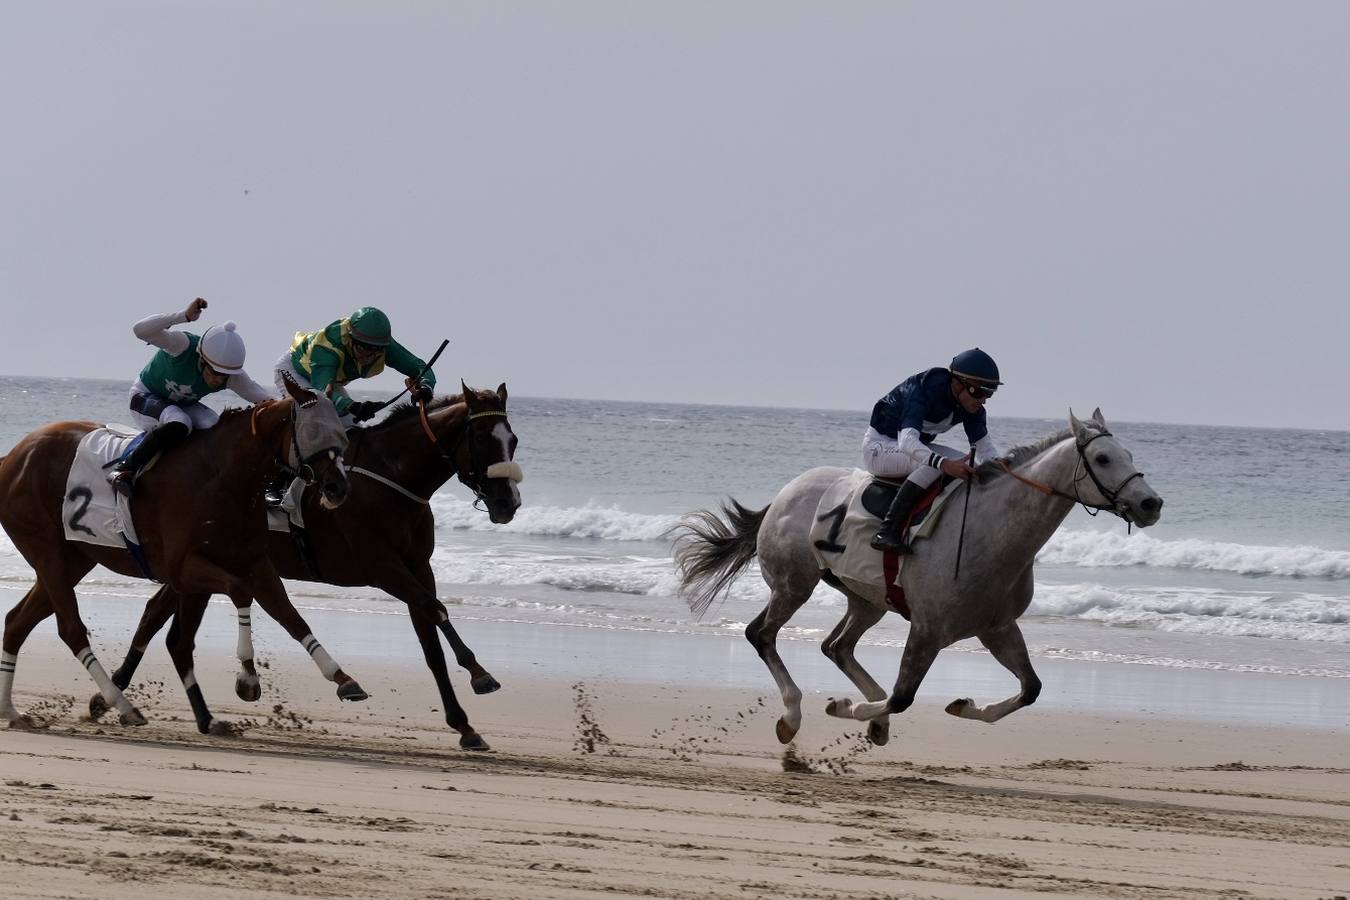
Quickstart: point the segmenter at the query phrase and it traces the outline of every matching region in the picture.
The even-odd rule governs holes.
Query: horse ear
[[[1099,406],[1094,409],[1092,416],[1093,421],[1103,430],[1107,430],[1107,426]]]
[[[475,411],[477,404],[477,398],[473,390],[461,379],[462,395],[466,404],[471,411]]]
[[[1069,424],[1076,438],[1081,441],[1087,428],[1074,414],[1070,407],[1069,414]]]
[[[301,408],[308,408],[318,401],[318,395],[314,392],[300,386],[288,373],[283,371],[282,376],[287,393]]]
[[[505,382],[502,382],[497,389],[497,394],[504,408],[506,404],[508,396],[507,388]]]

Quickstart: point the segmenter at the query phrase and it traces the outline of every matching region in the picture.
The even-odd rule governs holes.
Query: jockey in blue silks
[[[975,473],[962,452],[933,442],[936,436],[961,424],[975,452],[975,465],[997,458],[1000,454],[989,436],[984,405],[1000,384],[998,366],[988,354],[976,347],[954,357],[949,368],[936,367],[909,377],[875,404],[862,447],[863,467],[872,474],[888,478],[905,478],[870,546],[880,550],[906,554],[911,552],[901,533],[904,522],[931,485],[943,474],[969,480]]]

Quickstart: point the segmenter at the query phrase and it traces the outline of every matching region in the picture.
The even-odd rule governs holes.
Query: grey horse
[[[771,596],[766,608],[746,627],[746,636],[770,670],[787,709],[776,725],[778,740],[788,744],[801,727],[801,694],[775,648],[778,633],[823,579],[848,597],[848,612],[823,642],[822,649],[868,700],[830,699],[827,714],[869,722],[868,737],[879,746],[889,739],[889,715],[906,710],[939,651],[957,641],[974,636],[1020,681],[1019,694],[981,708],[968,698],[952,701],[945,710],[952,715],[991,723],[1036,700],[1041,688],[1017,621],[1033,599],[1033,559],[1076,504],[1107,511],[1142,527],[1158,522],[1163,502],[1134,466],[1132,454],[1111,435],[1098,408],[1086,423],[1069,414],[1070,427],[1010,452],[1002,462],[981,466],[979,482],[970,487],[960,578],[953,576],[962,517],[949,508],[930,538],[916,542],[899,576],[913,614],[895,686],[889,696],[860,665],[853,654],[860,637],[889,611],[881,594],[864,596],[821,567],[807,539],[823,492],[850,469],[827,467],[810,469],[786,485],[767,508],[753,512],[731,499],[722,514],[704,510],[688,515],[676,529],[675,555],[682,594],[700,616],[757,555]]]

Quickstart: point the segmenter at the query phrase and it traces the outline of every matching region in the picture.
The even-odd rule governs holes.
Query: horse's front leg
[[[882,715],[901,713],[911,706],[918,688],[941,648],[939,644],[917,627],[912,626],[906,642],[895,687],[889,698],[855,704],[849,699],[830,700],[826,712],[833,716],[866,721]]]
[[[310,628],[291,602],[280,579],[269,560],[262,559],[245,587],[263,609],[303,646],[325,678],[337,684],[337,695],[341,700],[364,701],[369,696],[354,679],[347,675],[314,637]]]
[[[475,654],[462,639],[451,622],[446,608],[436,595],[435,580],[429,564],[425,562],[405,568],[401,565],[391,566],[381,571],[377,580],[378,586],[407,605],[411,613],[421,609],[429,622],[434,622],[444,635],[454,653],[457,664],[469,673],[473,692],[480,695],[500,690],[501,685],[477,660]],[[430,658],[428,664],[436,672]]]
[[[445,658],[434,622],[420,606],[409,609],[412,623],[423,651],[424,657],[436,683],[443,703],[446,723],[460,734],[459,747],[470,750],[490,750],[488,744],[469,723],[467,713],[460,704],[456,696],[447,670]]]
[[[261,683],[255,663],[255,653],[252,639],[251,616],[252,596],[241,592],[237,592],[230,595],[231,600],[236,608],[238,624],[237,653],[241,668],[236,677],[235,689],[237,697],[247,702],[256,702],[261,696]]]
[[[993,723],[1014,711],[1035,702],[1042,687],[1041,681],[1034,671],[1020,628],[1015,621],[1002,628],[981,633],[977,636],[981,642],[1000,663],[1018,678],[1020,689],[1018,694],[999,702],[978,708],[970,698],[956,699],[945,708],[947,712],[958,717]]]
[[[849,601],[848,612],[822,644],[822,650],[864,695],[870,701],[880,701],[887,698],[886,692],[857,661],[854,654],[856,646],[862,635],[884,617],[885,611],[855,594],[845,591]],[[882,746],[889,742],[889,716],[884,715],[868,722],[868,738],[874,745]]]
[[[199,733],[206,734],[226,729],[213,727],[213,717],[206,704],[200,686],[195,677],[195,636],[199,628],[211,594],[200,593],[178,596],[177,609],[166,638],[169,653],[189,700]]]

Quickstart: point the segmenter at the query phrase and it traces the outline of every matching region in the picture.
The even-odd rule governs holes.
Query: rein
[[[297,400],[288,417],[292,425],[290,432],[290,445],[299,464],[295,467],[290,466],[288,462],[278,457],[274,461],[278,469],[287,476],[300,478],[306,485],[312,485],[318,476],[311,463],[325,455],[332,459],[338,458],[336,447],[330,447],[319,450],[307,457],[302,456],[295,427],[296,413],[299,404]],[[250,432],[252,437],[258,437],[258,415],[265,404],[254,405],[250,418]]]
[[[998,464],[1004,472],[1016,480],[1045,494],[1061,497],[1082,506],[1089,515],[1095,517],[1101,510],[1109,511],[1123,518],[1127,523],[1127,530],[1133,524],[1127,515],[1118,511],[1116,504],[1117,499],[1126,486],[1134,479],[1144,477],[1144,473],[1137,471],[1127,477],[1113,490],[1106,487],[1099,479],[1087,460],[1087,447],[1097,438],[1114,436],[1108,431],[1100,431],[1081,444],[1074,442],[1078,456],[1073,479],[1074,493],[1070,494],[1059,490],[1048,484],[1020,475],[1011,468],[1005,460],[998,460]],[[1089,504],[1082,498],[1077,486],[1083,478],[1077,474],[1080,465],[1109,505]]]
[[[416,404],[422,430],[441,458],[464,485],[470,488],[475,495],[474,508],[481,509],[480,504],[488,501],[481,487],[482,480],[489,476],[487,471],[480,471],[477,455],[471,436],[471,422],[475,419],[489,417],[507,418],[507,412],[503,410],[490,410],[468,414],[465,419],[464,427],[447,451],[432,428],[427,413],[427,405],[419,400]],[[349,471],[361,474],[390,488],[407,498],[422,505],[429,505],[429,499],[421,497],[390,479],[362,467],[352,466]],[[469,471],[467,478],[455,461],[454,453],[468,439]]]

